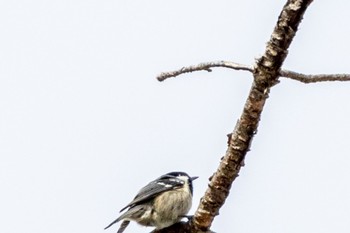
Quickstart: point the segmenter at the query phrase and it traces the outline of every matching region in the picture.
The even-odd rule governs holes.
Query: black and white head
[[[187,185],[187,183],[192,196],[193,192],[193,186],[192,181],[198,178],[198,176],[196,176],[192,177],[187,174],[188,173],[176,171],[175,172],[171,172],[164,175],[163,175],[157,179],[157,183],[160,184],[164,184],[162,185],[168,186],[172,185],[173,186],[177,186],[181,184],[183,185]]]

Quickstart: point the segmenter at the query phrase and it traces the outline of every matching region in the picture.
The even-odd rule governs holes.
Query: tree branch
[[[258,59],[253,71],[254,79],[250,92],[245,104],[242,115],[237,123],[234,132],[229,135],[228,146],[225,156],[223,157],[217,170],[211,178],[208,189],[207,189],[193,218],[192,223],[193,232],[200,230],[205,231],[209,229],[215,217],[228,196],[232,183],[238,175],[240,169],[244,164],[244,159],[246,154],[249,150],[253,137],[257,131],[258,124],[263,108],[271,87],[276,84],[279,76],[279,71],[287,55],[289,46],[295,35],[304,13],[312,0],[288,0],[281,12],[276,26],[266,47],[264,55]]]
[[[223,67],[236,70],[241,70],[248,71],[252,73],[254,71],[253,67],[246,65],[237,63],[230,61],[215,61],[213,62],[201,63],[197,65],[187,66],[189,67],[184,67],[178,70],[168,72],[164,72],[157,76],[158,81],[163,81],[169,78],[175,77],[185,73],[193,72],[198,71],[202,71],[204,70],[209,72],[213,71],[210,69],[217,67]],[[306,84],[313,83],[329,81],[350,81],[350,74],[324,74],[310,75],[299,73],[293,71],[287,70],[279,70],[279,77],[288,78],[294,80],[299,81]]]

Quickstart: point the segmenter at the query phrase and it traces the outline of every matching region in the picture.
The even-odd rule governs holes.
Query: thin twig
[[[211,72],[212,68],[219,67],[223,67],[236,70],[241,70],[248,71],[252,73],[254,71],[253,67],[246,65],[237,63],[230,61],[216,61],[212,62],[208,62],[181,68],[181,69],[173,71],[161,73],[157,78],[159,81],[163,81],[169,78],[178,76],[182,74],[192,72],[205,70],[206,71]],[[299,73],[293,71],[287,70],[282,70],[278,73],[280,77],[292,79],[306,84],[311,83],[323,82],[330,81],[350,81],[350,74],[323,74],[311,75]]]
[[[294,80],[302,82],[307,84],[309,83],[313,83],[331,81],[350,81],[350,74],[323,74],[311,75],[303,74],[287,70],[281,70],[280,73],[280,77],[293,79]]]

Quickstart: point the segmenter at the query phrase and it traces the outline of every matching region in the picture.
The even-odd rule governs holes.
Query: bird
[[[163,175],[149,183],[140,190],[132,201],[119,211],[121,212],[126,211],[106,227],[103,229],[107,229],[119,221],[123,220],[117,232],[118,233],[122,233],[132,220],[143,226],[152,226],[157,228],[155,229],[162,229],[170,226],[180,221],[184,217],[188,217],[186,215],[192,206],[193,186],[192,181],[198,178],[198,176],[191,177],[186,172],[174,171]]]

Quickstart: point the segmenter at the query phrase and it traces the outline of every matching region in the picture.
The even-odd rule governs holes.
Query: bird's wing
[[[182,187],[185,183],[184,181],[173,176],[164,175],[154,181],[151,182],[140,190],[132,202],[131,202],[126,206],[122,209],[119,211],[121,212],[127,208],[128,208],[147,201],[153,198],[157,195],[163,192],[175,189]]]

